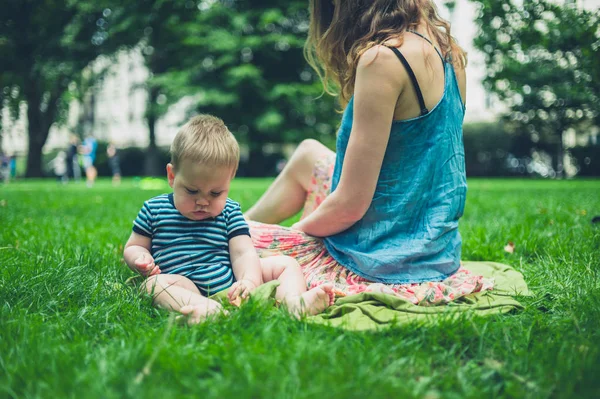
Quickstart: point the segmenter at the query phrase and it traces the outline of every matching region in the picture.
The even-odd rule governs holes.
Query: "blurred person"
[[[171,161],[166,167],[168,182],[174,192],[155,197],[145,202],[134,222],[133,230],[125,246],[124,259],[130,269],[146,277],[145,287],[157,306],[190,316],[188,323],[198,323],[210,315],[223,311],[221,304],[209,296],[227,289],[228,300],[233,303],[244,298],[265,281],[278,280],[280,284],[276,292],[276,298],[282,301],[293,315],[318,314],[333,303],[333,286],[327,284],[308,290],[298,263],[291,257],[279,256],[259,260],[239,205],[228,197],[230,185],[239,165],[239,146],[234,136],[220,119],[209,115],[201,115],[193,118],[180,129],[171,146]]]
[[[5,183],[9,183],[10,179],[10,157],[2,151],[0,154],[0,180],[3,180]]]
[[[16,178],[17,158],[16,154],[13,153],[10,157],[9,166],[10,175],[10,179],[13,180]]]
[[[96,156],[97,146],[97,142],[95,138],[90,134],[84,140],[80,148],[80,152],[83,156],[83,165],[86,175],[86,183],[88,187],[93,187],[97,176],[97,170],[94,164]]]
[[[79,144],[79,139],[76,134],[71,134],[69,138],[69,146],[67,152],[67,174],[69,178],[73,178],[74,181],[79,181],[81,178],[81,168],[79,162],[79,152],[78,148]]]
[[[66,184],[68,180],[67,171],[67,155],[65,151],[59,151],[54,159],[47,164],[50,165],[56,178],[57,182],[62,182],[60,183]]]
[[[108,162],[111,170],[112,176],[112,183],[114,187],[120,185],[121,177],[121,172],[118,151],[114,143],[110,142],[108,146],[106,152],[107,150]]]

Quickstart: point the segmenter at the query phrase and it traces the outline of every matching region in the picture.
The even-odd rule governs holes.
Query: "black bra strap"
[[[421,110],[421,115],[425,115],[429,112],[425,105],[422,93],[415,75],[407,60],[406,59],[397,48],[393,47],[387,47],[392,50],[403,64],[406,69],[409,76],[413,84],[417,97]]]
[[[410,32],[419,36],[431,44],[434,48],[438,54],[444,64],[445,60],[438,48],[434,45],[432,41],[425,36],[418,32],[413,30],[407,30],[407,32]]]

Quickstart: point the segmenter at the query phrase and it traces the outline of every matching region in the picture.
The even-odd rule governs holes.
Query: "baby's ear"
[[[173,165],[170,163],[168,163],[166,167],[168,182],[170,187],[173,188],[174,183],[175,173]]]

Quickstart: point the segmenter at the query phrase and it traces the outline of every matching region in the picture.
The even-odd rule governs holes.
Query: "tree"
[[[248,1],[219,1],[209,6],[202,3],[196,19],[186,24],[186,38],[182,43],[188,56],[180,70],[163,75],[163,82],[185,82],[178,87],[185,87],[196,96],[196,111],[210,113],[222,117],[236,135],[249,149],[249,158],[244,172],[249,175],[264,175],[268,166],[264,164],[263,148],[265,144],[295,142],[308,137],[332,140],[339,117],[335,114],[334,99],[328,96],[318,97],[323,93],[321,84],[304,59],[302,51],[308,27],[307,1],[293,1],[271,0],[257,3]]]
[[[4,90],[2,90],[2,85],[0,84],[0,154],[3,154],[3,150],[2,146],[3,140],[2,141],[3,133],[3,125],[4,121],[3,120],[3,110],[6,99],[6,95]],[[0,82],[2,78],[0,76]]]
[[[526,135],[536,144],[537,148],[553,154],[553,167],[560,177],[563,169],[562,161],[564,156],[563,135],[571,129],[581,131],[600,125],[600,12],[580,9],[572,4],[561,4],[548,0],[516,1],[470,0],[481,5],[478,18],[479,34],[474,43],[485,55],[488,74],[484,81],[485,87],[497,95],[508,108],[505,118],[515,131]]]
[[[144,59],[145,64],[150,73],[150,78],[146,81],[147,99],[145,117],[149,132],[149,145],[146,153],[144,170],[146,175],[162,175],[164,171],[163,167],[158,160],[159,156],[156,143],[156,124],[159,118],[167,112],[169,106],[176,102],[187,94],[193,94],[185,87],[187,83],[177,79],[164,78],[165,74],[172,72],[178,75],[186,63],[191,64],[198,59],[197,55],[191,53],[183,44],[187,38],[187,32],[184,25],[196,21],[199,10],[195,1],[149,0],[144,2],[138,2],[136,10],[132,12],[131,18],[136,20],[139,27],[140,46]]]
[[[71,83],[78,81],[84,68],[101,54],[111,54],[126,45],[133,45],[138,39],[129,34],[130,24],[118,24],[127,13],[127,6],[113,0],[4,0],[0,20],[0,88],[7,97],[6,101],[13,106],[24,100],[27,104],[28,136],[29,140],[26,177],[42,177],[41,155],[51,127],[67,109],[68,103],[64,95]]]

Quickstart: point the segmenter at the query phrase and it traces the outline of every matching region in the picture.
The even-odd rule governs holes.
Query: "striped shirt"
[[[209,296],[229,287],[233,284],[234,280],[229,253],[229,240],[239,235],[249,235],[249,228],[242,214],[239,204],[227,198],[225,207],[222,213],[214,218],[197,221],[190,220],[184,216],[175,208],[172,193],[158,196],[146,201],[134,222],[133,231],[141,235],[151,238],[151,254],[162,273],[183,275],[193,281],[203,295]]]

